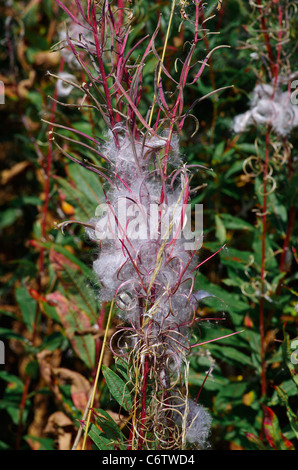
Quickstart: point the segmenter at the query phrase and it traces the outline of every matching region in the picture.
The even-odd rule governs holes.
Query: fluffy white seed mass
[[[149,294],[151,300],[150,305],[146,312],[147,316],[165,324],[175,323],[179,325],[188,321],[192,310],[190,298],[193,277],[190,273],[196,258],[191,259],[191,253],[185,250],[182,231],[185,221],[183,210],[187,188],[182,179],[173,187],[167,182],[162,185],[158,167],[157,154],[165,145],[165,139],[154,137],[150,139],[132,143],[128,137],[121,136],[119,149],[111,138],[104,150],[114,164],[115,171],[119,177],[115,177],[115,185],[108,190],[104,213],[90,221],[95,226],[94,230],[87,228],[87,232],[91,240],[100,240],[100,248],[98,256],[93,265],[95,271],[101,284],[101,299],[107,301],[115,298],[117,306],[124,312],[122,316],[134,322],[137,318],[139,310],[139,302],[135,302],[133,309],[130,301],[126,309],[123,297],[137,298],[146,302]],[[171,161],[177,168],[178,158],[178,142],[174,139],[171,154]],[[164,191],[163,203],[161,201],[162,191]],[[178,233],[180,237],[174,237]]]
[[[188,400],[188,412],[186,422],[186,439],[189,443],[196,444],[198,448],[202,449],[206,447],[210,433],[211,422],[212,420],[210,414],[206,411],[202,405],[197,404],[192,400]]]
[[[282,137],[288,135],[292,130],[294,128],[298,126],[298,106],[291,103],[290,94],[287,92],[283,92],[279,89],[275,90],[273,86],[266,84],[257,84],[252,93],[252,97],[250,103],[250,109],[244,113],[237,116],[234,121],[233,126],[234,132],[239,133],[243,132],[252,126],[269,125],[272,127],[273,132]]]
[[[176,422],[181,426],[185,434],[185,441],[193,447],[199,450],[206,449],[209,445],[208,441],[210,434],[212,419],[210,415],[201,404],[197,404],[193,399],[187,399],[184,403],[177,397],[176,410]]]
[[[167,174],[163,171],[165,154],[168,148],[166,136],[141,138],[134,140],[119,128],[118,146],[111,135],[101,151],[110,158],[114,184],[105,189],[106,201],[97,211],[97,216],[88,223],[95,228],[86,227],[86,231],[90,238],[99,242],[98,256],[92,265],[101,285],[100,294],[103,301],[115,300],[118,316],[122,319],[124,327],[120,329],[122,341],[117,340],[117,346],[123,356],[132,354],[135,358],[141,348],[143,357],[147,355],[154,370],[155,390],[174,390],[176,385],[180,384],[186,357],[190,350],[191,327],[195,316],[197,300],[193,294],[194,274],[198,262],[195,251],[191,251],[186,247],[184,229],[187,217],[184,208],[189,199],[188,175],[180,160],[179,154],[178,139],[173,138],[168,156]],[[204,448],[209,434],[211,418],[203,408],[190,401],[184,422],[186,431],[185,436],[190,445],[199,448]],[[188,398],[184,396],[182,408]],[[129,328],[129,334],[125,328],[126,324]],[[180,409],[177,414],[181,416]]]

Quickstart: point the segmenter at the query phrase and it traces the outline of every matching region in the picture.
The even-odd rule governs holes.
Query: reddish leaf
[[[95,351],[94,338],[89,334],[84,334],[84,332],[89,332],[92,328],[89,317],[72,302],[66,298],[58,291],[56,291],[47,295],[47,301],[51,302],[56,308],[59,317],[66,334],[70,341],[74,350],[83,361],[91,368],[94,366],[94,357]]]
[[[83,330],[90,328],[91,324],[89,319],[86,314],[79,309],[75,304],[62,295],[59,291],[54,291],[56,292],[51,293],[46,296],[47,301],[51,302],[51,304],[56,306],[57,311],[62,324],[69,336],[72,336],[76,331]],[[76,328],[69,322],[70,318],[69,315],[71,311],[73,313],[72,318],[75,318],[76,322]]]
[[[260,450],[267,450],[266,446],[264,444],[260,438],[252,433],[248,432],[245,435],[247,439],[251,442]]]
[[[53,247],[50,251],[49,256],[50,263],[51,263],[53,268],[57,274],[58,276],[65,271],[65,266],[67,266],[72,269],[77,270],[79,270],[79,268],[76,264],[72,262],[63,255],[62,254],[57,252]]]
[[[280,429],[278,419],[277,417],[271,408],[264,406],[264,428],[265,436],[270,446],[275,450],[294,450],[294,446],[282,433]]]

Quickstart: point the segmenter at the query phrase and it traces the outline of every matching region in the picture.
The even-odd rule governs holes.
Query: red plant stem
[[[279,72],[280,66],[280,60],[282,48],[282,42],[281,44],[282,36],[282,23],[283,17],[281,5],[278,5],[278,10],[279,28],[278,39],[277,58],[276,63],[274,69],[274,93],[275,93],[277,85]]]
[[[214,76],[213,63],[212,56],[210,56],[208,61],[210,78],[212,89],[215,90],[216,88]],[[206,33],[205,35],[204,33],[203,38],[205,44],[207,55],[210,51],[210,47],[208,37]],[[201,19],[202,19],[202,23],[203,25],[206,19],[205,18],[205,17],[203,9],[202,9],[200,13]]]
[[[216,31],[219,31],[221,27],[221,24],[223,19],[226,6],[226,2],[223,2],[223,3],[219,12],[218,19],[216,25]]]
[[[196,403],[198,402],[201,392],[203,389],[205,383],[209,375],[212,370],[212,367],[210,367],[206,375],[202,384],[196,397]]]
[[[266,47],[269,60],[272,73],[273,77],[275,76],[275,68],[273,54],[268,33],[266,22],[263,12],[263,9],[262,0],[256,0],[257,5],[259,6],[260,14],[261,27],[262,29],[265,41],[265,45]]]
[[[263,400],[266,396],[267,389],[266,378],[265,343],[265,320],[264,316],[265,302],[265,279],[266,273],[265,269],[266,257],[266,234],[267,212],[267,181],[269,161],[270,126],[268,126],[265,141],[265,159],[263,169],[263,195],[262,218],[261,260],[261,292],[259,316],[260,347],[261,349],[261,397]],[[274,95],[276,91],[277,84],[280,65],[280,60],[282,48],[281,40],[282,38],[282,23],[283,17],[281,5],[278,5],[278,13],[279,29],[277,51],[276,62],[274,62],[272,49],[270,44],[269,37],[264,16],[262,11],[261,18],[261,23],[271,69],[274,80],[274,89],[272,99],[274,99]],[[263,414],[262,433],[263,431],[265,414]],[[257,0],[257,5],[262,6],[261,0]]]
[[[217,97],[216,95],[212,101],[213,103],[213,113],[211,126],[210,135],[210,144],[212,144],[213,143],[215,127],[216,123],[218,107],[217,104]],[[213,61],[212,56],[211,54],[208,60],[210,81],[212,89],[216,91],[216,87],[214,75]],[[207,55],[210,51],[210,47],[208,38],[207,34],[204,34],[203,39],[205,44]],[[200,13],[202,20],[202,24],[204,24],[205,18],[203,8]]]
[[[169,132],[165,151],[164,160],[164,176],[167,172],[167,167],[169,154],[171,147],[171,142],[173,134],[174,127],[176,122],[179,117],[180,119],[183,109],[183,92],[187,79],[188,75],[190,71],[191,63],[192,58],[195,51],[195,47],[199,41],[198,37],[199,17],[199,10],[202,3],[201,0],[195,2],[196,10],[195,28],[194,41],[183,67],[180,78],[178,90],[178,95],[177,100],[172,110],[171,115],[171,120],[169,128]],[[164,195],[162,190],[161,202],[163,202]]]
[[[111,101],[110,92],[107,81],[107,78],[103,62],[103,56],[102,58],[103,48],[103,43],[101,48],[100,46],[98,36],[98,28],[96,18],[96,7],[95,2],[92,2],[92,9],[91,11],[92,15],[92,19],[93,35],[95,43],[96,49],[99,68],[102,79],[102,83],[104,90],[110,121],[113,130],[115,123],[113,112],[113,109]],[[119,147],[119,142],[117,134],[113,133],[116,146]],[[102,37],[104,37],[104,28],[102,24]]]
[[[118,32],[123,25],[124,15],[124,10],[125,4],[124,0],[118,0],[118,10],[119,8],[118,15],[117,28]]]
[[[46,165],[45,172],[45,187],[44,189],[45,193],[45,197],[42,214],[41,229],[41,233],[43,239],[46,234],[46,226],[48,207],[49,203],[51,170],[52,162],[52,149],[53,145],[52,143],[51,134],[54,126],[50,125],[48,135],[49,133],[48,149]],[[38,265],[39,267],[39,284],[40,282],[43,271],[44,261],[44,248],[41,246]],[[53,123],[57,105],[56,98],[57,100],[57,87],[54,92],[54,99],[52,103],[51,114],[50,121]],[[62,72],[65,62],[62,56],[59,68],[59,73]]]
[[[131,427],[128,441],[129,443],[127,447],[128,452],[129,451],[132,450],[132,446],[133,434],[133,424]]]
[[[29,390],[30,384],[31,381],[29,376],[27,375],[25,379],[24,387],[21,400],[19,412],[19,419],[17,433],[15,448],[15,450],[19,450],[21,441],[23,425],[23,415]]]
[[[261,396],[264,397],[266,396],[266,374],[265,351],[265,340],[264,317],[264,306],[265,284],[265,277],[266,247],[266,233],[267,211],[267,181],[269,158],[269,149],[270,129],[268,126],[266,134],[266,142],[265,157],[263,175],[263,195],[262,218],[262,229],[261,252],[261,297],[260,301],[259,324],[260,337],[261,357]]]

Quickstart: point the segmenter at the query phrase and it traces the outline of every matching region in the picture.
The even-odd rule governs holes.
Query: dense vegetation
[[[296,217],[298,178],[297,166],[298,112],[296,89],[298,84],[297,23],[298,2],[289,0],[265,0],[182,1],[114,0],[111,4],[117,23],[107,22],[107,27],[119,31],[131,24],[125,51],[131,55],[122,76],[131,76],[129,97],[118,87],[118,123],[124,115],[134,132],[144,119],[151,124],[150,107],[156,99],[155,114],[165,115],[175,109],[175,100],[183,104],[179,136],[180,156],[192,171],[190,191],[192,204],[203,204],[204,238],[198,253],[199,268],[193,286],[199,300],[189,343],[189,354],[181,382],[192,403],[198,402],[211,418],[211,433],[202,442],[214,450],[295,450],[298,434],[297,411],[298,229]],[[75,50],[84,51],[82,38],[77,37],[77,49],[61,49],[69,14],[79,19],[79,6],[86,8],[85,2],[45,0],[13,0],[0,6],[2,47],[0,77],[5,89],[5,103],[0,105],[2,128],[0,144],[1,173],[0,188],[1,278],[0,337],[5,347],[5,363],[0,365],[0,449],[70,449],[74,446],[98,449],[167,448],[152,426],[155,407],[163,392],[153,393],[158,387],[147,370],[141,400],[137,402],[139,363],[133,363],[132,356],[117,355],[115,342],[108,343],[123,324],[110,299],[101,297],[102,285],[91,264],[98,256],[99,244],[89,239],[83,225],[92,219],[104,195],[103,173],[95,169],[108,167],[99,144],[107,141],[108,102],[101,108],[93,99],[94,82],[73,55]],[[185,69],[189,74],[182,94],[175,94],[172,77],[178,82]],[[173,439],[173,447],[193,448],[196,441],[188,434],[189,441]],[[143,91],[136,111],[132,106],[133,89],[131,83]],[[102,56],[104,70],[109,67],[114,52],[109,41],[111,57]],[[147,54],[148,39],[155,37],[154,50]],[[209,52],[208,63],[195,81],[195,77]],[[143,60],[142,77],[133,66]],[[95,2],[99,12],[105,11],[106,2]],[[90,439],[83,441],[87,418]],[[164,50],[164,66],[160,69],[158,59]],[[105,88],[97,99],[108,100]],[[163,90],[156,87],[161,72]],[[83,82],[89,84],[83,101]],[[122,45],[119,32],[114,47]],[[93,413],[87,414],[91,395]],[[165,35],[171,18],[170,38]],[[185,66],[186,57],[192,58],[191,66]],[[69,82],[56,81],[59,74]],[[97,386],[93,397],[92,392],[94,380]]]

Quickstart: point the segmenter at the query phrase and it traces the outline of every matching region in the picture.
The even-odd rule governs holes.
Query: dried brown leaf
[[[11,169],[6,169],[1,172],[0,177],[0,181],[2,185],[6,184],[12,179],[16,176],[17,176],[31,166],[31,163],[28,161],[23,161],[17,163],[10,168]]]
[[[72,441],[73,435],[75,431],[74,426],[72,421],[66,414],[61,411],[57,411],[50,416],[47,424],[45,428],[44,432],[48,435],[55,437],[57,442],[58,448],[60,450],[70,450]]]

